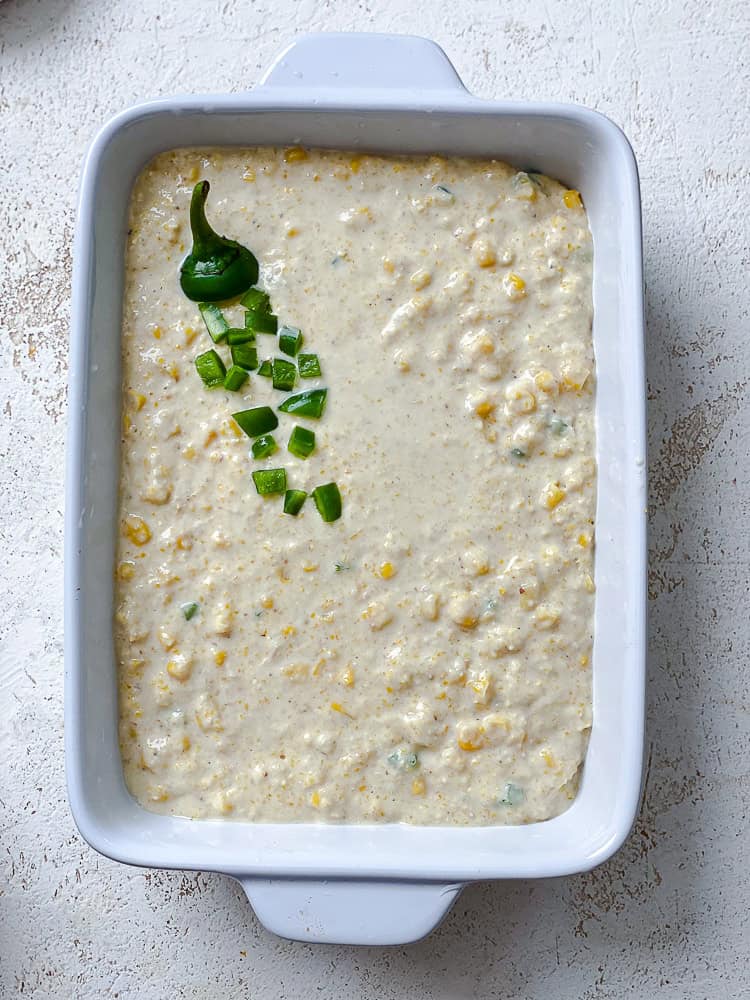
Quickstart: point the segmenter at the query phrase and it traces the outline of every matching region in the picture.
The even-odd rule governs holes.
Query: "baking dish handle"
[[[261,80],[261,86],[277,88],[296,88],[362,90],[458,91],[465,94],[464,85],[445,53],[435,42],[417,36],[364,33],[319,33],[301,36],[280,54]]]
[[[284,938],[310,942],[361,945],[392,945],[409,943],[423,938],[436,927],[451,908],[462,888],[462,884],[360,880],[276,879],[241,877],[240,881],[260,921],[267,929]]]

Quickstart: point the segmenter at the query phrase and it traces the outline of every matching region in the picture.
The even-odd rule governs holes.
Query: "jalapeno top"
[[[180,267],[180,283],[184,294],[193,301],[206,302],[222,301],[241,295],[257,281],[259,271],[257,259],[249,250],[237,242],[217,234],[208,223],[205,213],[205,204],[210,187],[209,182],[204,180],[197,183],[193,190],[190,207],[190,222],[193,239],[193,248]]]

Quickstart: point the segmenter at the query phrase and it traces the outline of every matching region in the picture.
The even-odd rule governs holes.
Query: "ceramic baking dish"
[[[277,61],[251,93],[166,99],[130,109],[107,124],[92,143],[83,172],[75,242],[69,411],[66,529],[66,754],[70,805],[81,833],[96,850],[119,861],[136,865],[224,872],[240,880],[261,921],[277,934],[302,940],[371,944],[403,943],[424,936],[440,921],[467,881],[556,876],[588,870],[611,856],[626,838],[635,816],[641,779],[644,703],[645,468],[642,267],[639,192],[636,164],[627,139],[608,119],[579,107],[479,100],[467,93],[441,48],[423,39],[405,36],[326,34],[299,38]],[[117,741],[117,688],[112,626],[120,424],[120,339],[127,208],[131,185],[143,165],[158,152],[181,146],[295,145],[391,152],[493,156],[547,173],[582,191],[594,239],[594,338],[597,363],[598,482],[595,633],[593,664],[593,726],[579,794],[568,811],[553,820],[524,826],[468,828],[389,825],[357,826],[193,821],[145,812],[125,789]]]

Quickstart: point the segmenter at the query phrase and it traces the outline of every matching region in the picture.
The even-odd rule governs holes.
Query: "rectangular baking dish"
[[[622,132],[603,116],[579,107],[483,101],[468,94],[442,50],[427,40],[408,36],[325,34],[302,37],[282,54],[257,88],[249,93],[164,100],[131,108],[108,123],[94,140],[84,165],[75,241],[71,343],[66,513],[65,701],[67,775],[71,808],[81,834],[97,851],[132,865],[220,871],[240,879],[261,921],[277,934],[302,940],[370,944],[404,943],[425,935],[440,921],[466,881],[557,876],[588,870],[609,858],[626,838],[635,816],[641,783],[645,676],[645,471],[642,262],[638,176],[632,151]],[[194,821],[148,813],[126,792],[118,748],[116,668],[112,632],[120,425],[120,339],[127,210],[131,185],[143,165],[159,152],[181,146],[296,145],[388,152],[492,156],[547,173],[582,192],[594,238],[594,333],[598,386],[596,399],[598,479],[595,632],[593,663],[593,726],[579,794],[568,811],[554,819],[525,826],[469,828],[390,825],[351,826]]]

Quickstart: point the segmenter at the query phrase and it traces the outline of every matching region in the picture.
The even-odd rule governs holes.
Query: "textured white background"
[[[750,16],[744,0],[468,1],[453,3],[282,0],[0,0],[0,498],[0,556],[3,580],[0,621],[0,997],[123,998],[525,998],[749,998],[749,720],[748,577],[750,568],[748,466],[748,207],[750,199],[747,44]],[[140,871],[112,864],[90,851],[74,830],[64,791],[62,693],[62,489],[70,251],[77,180],[84,149],[106,118],[137,100],[179,92],[241,90],[254,83],[276,52],[301,31],[332,29],[414,32],[431,36],[446,49],[467,85],[481,96],[572,100],[600,109],[626,129],[639,160],[643,189],[647,291],[651,518],[648,771],[641,813],[629,842],[611,862],[589,875],[552,881],[488,885],[467,889],[443,927],[420,945],[392,949],[317,947],[280,941],[260,928],[235,882],[218,876]]]

